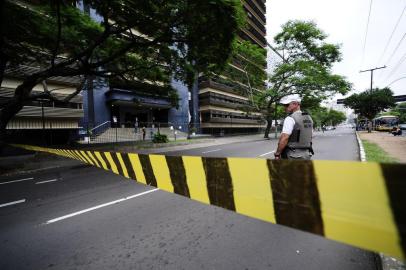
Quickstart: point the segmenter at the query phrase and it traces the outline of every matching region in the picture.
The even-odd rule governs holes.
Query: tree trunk
[[[3,81],[5,71],[7,63],[8,62],[6,56],[2,56],[4,55],[1,53],[0,54],[0,87]]]
[[[269,134],[272,127],[272,116],[268,116],[266,117],[267,123],[267,125],[265,131],[264,138],[270,139],[269,138]]]
[[[272,108],[271,106],[273,102],[273,100],[270,100],[268,103],[267,110],[266,114],[267,126],[265,130],[264,138],[265,138],[269,139],[269,135],[272,125],[272,119],[273,121],[272,114]]]

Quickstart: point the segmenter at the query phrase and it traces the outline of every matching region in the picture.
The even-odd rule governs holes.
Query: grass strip
[[[366,140],[362,140],[366,156],[366,160],[369,161],[373,162],[390,163],[398,163],[399,161],[391,156],[375,143],[372,143]]]

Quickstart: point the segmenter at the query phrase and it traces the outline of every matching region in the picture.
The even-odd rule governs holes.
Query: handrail
[[[111,121],[107,121],[91,129],[90,131],[92,131],[92,132],[96,129],[100,127],[105,125],[106,124],[111,123]]]

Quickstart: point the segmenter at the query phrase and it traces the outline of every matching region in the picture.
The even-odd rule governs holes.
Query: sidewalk
[[[170,146],[162,145],[163,147],[154,148],[154,147],[149,148],[145,149],[135,149],[132,151],[128,151],[125,148],[124,152],[152,153],[150,154],[156,153],[174,151],[189,150],[189,149],[205,147],[210,146],[214,146],[226,144],[256,141],[267,140],[269,139],[265,139],[263,134],[254,134],[256,135],[233,136],[229,137],[211,138],[199,140],[199,142],[193,143],[193,140],[187,144]],[[270,140],[274,139],[274,134],[270,134]]]
[[[406,164],[406,136],[394,136],[387,132],[382,132],[374,131],[370,133],[363,131],[358,131],[360,138],[376,144],[388,153],[388,155],[399,160],[399,161]]]
[[[227,144],[242,142],[256,141],[265,140],[269,140],[264,138],[263,139],[264,134],[255,134],[253,135],[244,135],[224,137],[213,137],[199,138],[188,140],[184,139],[184,140],[173,141],[166,143],[155,144],[150,141],[133,142],[119,143],[98,144],[82,145],[79,146],[80,149],[88,149],[100,151],[110,151],[121,152],[134,153],[149,154],[172,151],[179,151],[197,148]],[[269,135],[270,139],[274,139],[275,134],[273,133]]]
[[[357,133],[361,139],[376,144],[384,150],[390,156],[397,159],[402,163],[406,163],[406,136],[394,136],[387,132],[382,132],[374,131],[370,133],[366,131],[358,131]],[[406,268],[405,263],[401,261],[386,255],[380,253],[381,263],[381,270],[405,270]]]

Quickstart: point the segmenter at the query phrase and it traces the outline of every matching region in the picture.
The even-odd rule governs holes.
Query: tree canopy
[[[406,102],[403,102],[398,104],[397,103],[396,107],[389,111],[389,112],[382,114],[383,115],[387,114],[388,115],[394,115],[399,117],[399,122],[402,123],[406,123]]]
[[[84,1],[87,7],[94,9],[98,15],[97,20],[76,7],[81,1],[17,1],[5,0],[0,3],[0,82],[2,81],[6,67],[23,63],[32,64],[39,68],[36,72],[27,75],[16,89],[14,97],[3,106],[0,112],[0,130],[4,129],[11,118],[23,107],[24,101],[34,98],[31,92],[35,85],[51,77],[58,76],[65,77],[83,75],[91,75],[119,79],[123,81],[139,80],[169,86],[169,78],[173,76],[188,83],[196,72],[208,72],[222,70],[230,55],[230,50],[238,30],[244,21],[243,11],[239,0],[200,1],[184,0],[162,0],[152,1],[130,0],[118,0],[106,1],[92,0]]]
[[[351,84],[342,76],[332,73],[332,65],[342,60],[339,45],[327,43],[326,41],[327,35],[321,30],[317,26],[314,22],[300,21],[296,20],[294,21],[289,21],[282,26],[282,31],[274,37],[275,49],[279,53],[282,58],[275,66],[268,79],[269,83],[269,88],[263,96],[262,101],[267,108],[268,125],[264,136],[268,138],[268,134],[272,120],[272,104],[277,102],[285,96],[297,94],[303,97],[307,96],[314,98],[323,99],[336,93],[345,94],[351,89]]]
[[[344,105],[354,110],[356,114],[371,120],[379,113],[384,110],[395,106],[395,101],[393,96],[393,92],[388,88],[374,88],[376,89],[368,90],[358,94],[354,94],[344,100]]]
[[[233,44],[232,56],[229,63],[222,74],[224,76],[234,85],[234,89],[241,94],[249,97],[251,101],[251,106],[248,108],[240,108],[248,111],[252,110],[252,106],[254,103],[255,92],[264,90],[264,83],[266,79],[266,73],[265,69],[266,63],[266,50],[248,41],[238,41]]]
[[[346,120],[346,115],[342,112],[331,109],[328,109],[324,107],[318,107],[316,108],[315,108],[310,111],[312,118],[314,122],[314,127],[320,127],[323,125],[328,125],[335,126],[341,123]]]

